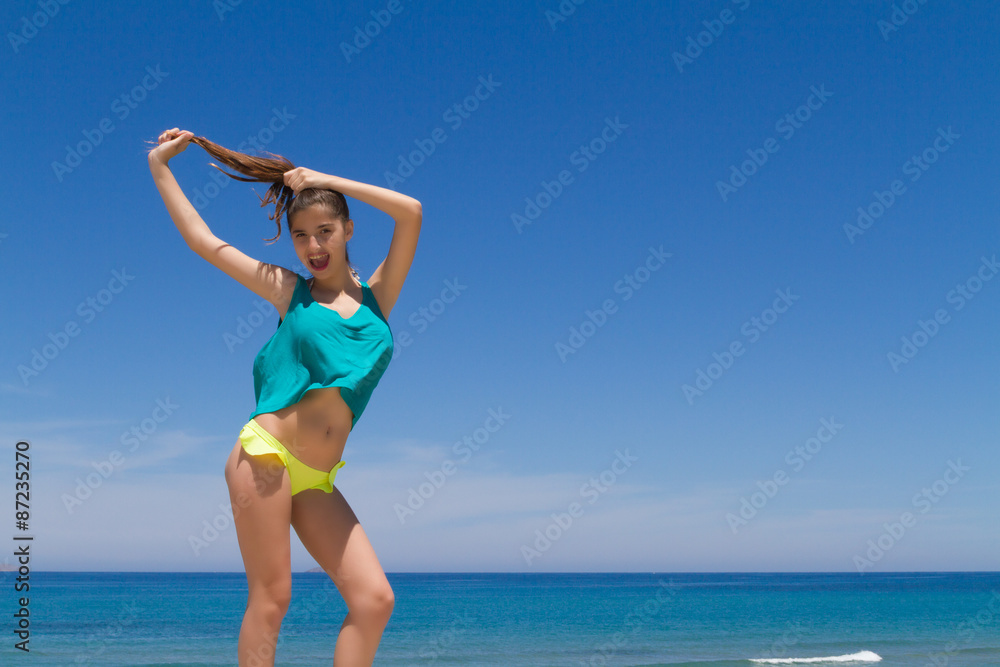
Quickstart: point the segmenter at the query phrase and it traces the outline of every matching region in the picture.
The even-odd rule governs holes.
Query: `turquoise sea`
[[[1000,665],[1000,573],[633,574],[509,574],[487,573],[433,574],[389,573],[397,603],[376,658],[375,665],[657,665],[713,667],[771,664],[832,664],[930,666]],[[30,655],[14,649],[17,601],[12,573],[2,573],[6,625],[0,665],[234,665],[239,626],[247,595],[244,573],[100,573],[32,572],[30,576]],[[346,612],[343,600],[324,573],[293,574],[293,601],[280,633],[276,665],[330,665],[336,634]]]

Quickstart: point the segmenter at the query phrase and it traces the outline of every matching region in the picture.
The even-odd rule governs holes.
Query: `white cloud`
[[[17,394],[35,396],[51,396],[51,393],[45,390],[31,388],[8,383],[0,383],[0,392],[11,394]]]

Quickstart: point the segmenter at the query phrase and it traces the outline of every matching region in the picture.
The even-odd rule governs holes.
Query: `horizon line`
[[[484,574],[497,575],[547,575],[560,574],[567,575],[590,574],[637,574],[660,575],[693,575],[776,574],[795,575],[818,574],[850,574],[860,576],[884,574],[1000,574],[1000,570],[894,570],[859,572],[850,570],[768,571],[762,570],[742,571],[603,571],[550,571],[533,572],[527,571],[386,571],[386,574],[432,574],[455,575]],[[186,570],[32,570],[32,574],[54,573],[77,574],[245,574],[245,570],[216,570],[208,571]],[[326,574],[322,569],[314,568],[309,570],[293,571],[292,574]],[[17,569],[0,570],[0,576],[9,572],[16,573]]]

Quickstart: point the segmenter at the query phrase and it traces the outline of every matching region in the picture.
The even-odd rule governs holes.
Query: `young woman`
[[[275,306],[280,318],[277,330],[259,353],[253,367],[257,404],[225,464],[225,476],[233,506],[237,536],[247,575],[249,594],[238,642],[238,665],[273,665],[278,633],[291,599],[290,524],[310,553],[336,585],[349,608],[334,649],[334,666],[371,665],[394,604],[394,594],[364,531],[346,499],[333,484],[348,436],[392,356],[392,336],[386,319],[398,297],[414,257],[422,220],[421,203],[397,192],[298,167],[279,156],[264,158],[233,152],[177,127],[161,134],[148,159],[154,181],[178,230],[193,251]],[[261,206],[274,202],[279,237],[283,211],[297,257],[313,276],[308,281],[289,269],[255,260],[216,237],[181,190],[167,164],[193,141],[221,162],[250,178],[226,174],[242,181],[273,183]],[[354,231],[344,194],[381,209],[394,219],[395,226],[388,254],[366,283],[351,268],[346,247]]]

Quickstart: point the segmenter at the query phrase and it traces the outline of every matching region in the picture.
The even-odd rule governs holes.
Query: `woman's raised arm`
[[[308,188],[318,188],[334,190],[370,205],[386,213],[395,220],[406,222],[421,218],[421,205],[418,200],[398,192],[377,186],[359,182],[333,175],[326,174],[302,167],[298,167],[290,170],[284,174],[284,181],[295,193]]]
[[[149,165],[156,185],[166,205],[169,214],[187,244],[195,253],[275,306],[282,318],[297,280],[295,272],[251,258],[236,248],[221,240],[213,233],[183,192],[167,165],[168,160],[184,150],[194,134],[187,131],[180,132],[175,128],[160,135],[160,144],[148,154]]]
[[[167,208],[169,214],[188,246],[197,252],[213,239],[214,235],[181,189],[168,166],[168,160],[185,150],[193,135],[190,131],[180,131],[175,128],[160,135],[158,146],[149,152],[148,159],[151,172],[155,183]]]

